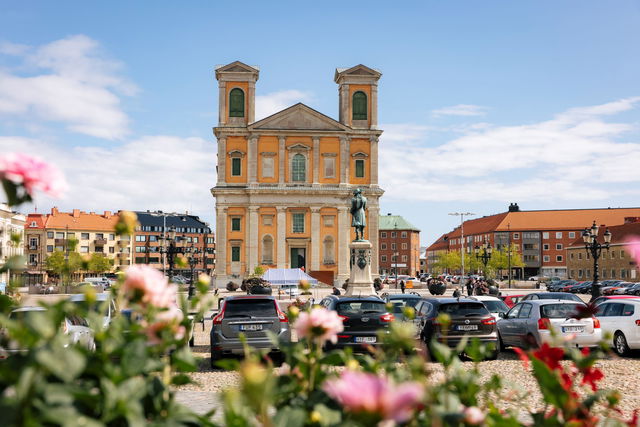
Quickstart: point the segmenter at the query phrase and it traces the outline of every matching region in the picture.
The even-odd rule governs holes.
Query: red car
[[[520,294],[516,295],[502,295],[498,297],[503,300],[506,305],[510,308],[516,305],[522,298],[526,296],[525,294]]]
[[[627,299],[640,299],[640,296],[630,295],[611,295],[607,296],[601,296],[597,298],[594,302],[594,305],[598,305],[602,303],[610,300]]]

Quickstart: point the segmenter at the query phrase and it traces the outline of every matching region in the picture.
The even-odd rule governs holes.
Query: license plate
[[[562,330],[563,333],[580,333],[584,332],[584,327],[582,326],[566,326],[568,327],[563,327]]]
[[[375,343],[377,339],[376,337],[355,337],[355,342],[358,343]]]
[[[457,328],[457,330],[461,331],[465,331],[478,330],[478,325],[458,325]]]
[[[259,331],[263,330],[263,325],[261,324],[250,324],[246,325],[240,325],[240,330],[243,331]]]

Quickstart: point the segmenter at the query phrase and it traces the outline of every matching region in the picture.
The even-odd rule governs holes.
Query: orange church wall
[[[370,174],[371,170],[370,165],[370,141],[367,139],[352,139],[350,146],[350,161],[349,167],[350,179],[350,183],[358,185],[369,185],[371,179]],[[351,155],[360,152],[365,153],[368,157],[364,158],[365,162],[365,170],[364,177],[358,179],[355,175],[355,162],[356,158],[352,157]]]
[[[246,243],[245,239],[246,233],[246,209],[241,207],[229,207],[227,211],[227,252],[229,255],[227,259],[227,271],[231,271],[229,270],[231,263],[231,241],[242,241],[240,252],[240,262],[243,267],[243,269],[246,262],[245,255],[245,247]],[[240,231],[232,231],[232,217],[240,217]]]
[[[349,85],[349,104],[348,121],[351,125],[353,116],[352,113],[352,104],[353,94],[358,91],[364,92],[367,96],[367,119],[368,125],[370,125],[371,103],[371,89],[370,85]]]
[[[319,176],[319,182],[323,184],[338,184],[340,180],[340,143],[339,138],[333,137],[325,137],[320,139],[320,153]],[[329,153],[336,154],[335,158],[335,167],[334,178],[325,178],[324,160],[323,153]]]
[[[319,244],[320,252],[320,270],[328,271],[332,271],[337,274],[337,265],[339,258],[338,231],[338,211],[334,208],[323,208],[320,212],[320,240]],[[330,264],[324,265],[324,238],[328,235],[333,238],[334,246],[334,258],[335,264],[329,265]],[[324,219],[327,215],[334,216],[334,221],[333,226],[325,226]]]
[[[258,254],[259,258],[257,262],[262,263],[263,245],[263,237],[268,234],[273,238],[273,245],[272,258],[273,264],[263,266],[269,268],[276,268],[277,252],[277,212],[275,208],[271,207],[265,207],[258,210],[259,216],[258,234],[259,238],[258,247]],[[263,215],[272,215],[272,225],[264,225]]]
[[[245,106],[245,119],[248,111],[248,82],[240,82],[226,81],[226,98],[227,103],[226,114],[227,115],[226,120],[227,124],[229,121],[229,94],[231,90],[235,88],[239,88],[243,90],[244,94]]]
[[[227,138],[226,175],[226,182],[231,183],[246,183],[248,174],[247,169],[247,140],[243,137],[231,136]],[[241,176],[232,176],[232,161],[228,154],[228,153],[235,150],[240,151],[244,154],[241,160]]]
[[[263,183],[277,183],[279,179],[279,145],[278,138],[274,136],[259,136],[257,151],[258,155],[258,172],[257,174],[258,182]],[[262,160],[264,156],[260,153],[276,153],[276,155],[272,156],[274,164],[273,168],[274,170],[273,177],[263,177],[263,173],[262,168],[263,164]]]

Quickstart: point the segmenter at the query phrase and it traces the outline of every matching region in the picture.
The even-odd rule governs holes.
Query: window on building
[[[269,235],[265,235],[262,240],[262,264],[268,265],[273,264],[273,238]]]
[[[229,117],[244,117],[245,113],[245,98],[243,90],[238,88],[235,88],[230,91],[229,96]]]
[[[613,250],[611,250],[610,253],[610,257],[611,259],[615,259],[616,255],[616,252]]]
[[[54,232],[50,232],[52,231],[48,232],[47,233],[47,238],[54,238]]]
[[[407,262],[408,260],[408,259],[407,255],[402,255],[402,262]]]
[[[187,243],[192,243],[192,238],[191,236],[187,236],[186,238],[182,237],[186,240]]]
[[[262,221],[264,226],[272,226],[273,224],[273,215],[262,215]]]
[[[385,232],[381,232],[380,236],[382,237],[380,238],[385,238],[387,237],[387,233]]]
[[[235,217],[231,218],[231,231],[241,231],[241,218],[239,217]]]
[[[407,233],[408,232],[405,231],[401,232],[401,238],[407,238]]]
[[[304,233],[305,219],[305,214],[303,213],[293,213],[292,216],[293,229],[293,233]]]
[[[115,240],[115,234],[109,234],[109,240],[111,241]]]
[[[391,238],[396,238],[396,232],[391,232]]]
[[[63,232],[56,232],[56,239],[64,239],[65,237],[65,233]]]
[[[574,258],[574,253],[572,252],[571,251],[570,255],[569,255],[571,260],[575,259]]]
[[[136,246],[135,248],[135,252],[138,253],[145,253],[147,248],[144,246]]]
[[[549,232],[543,232],[543,239],[549,239]]]
[[[104,239],[104,234],[102,233],[96,233],[96,239]]]
[[[109,253],[113,254],[114,252],[115,254],[115,247],[109,247]]]
[[[67,238],[75,238],[75,233],[73,232],[67,232]]]
[[[29,254],[29,264],[32,265],[37,265],[38,259],[38,254]]]
[[[234,176],[241,176],[242,174],[241,160],[243,160],[239,157],[234,157],[231,159],[232,163],[232,171],[231,175]]]
[[[360,91],[356,91],[352,97],[352,120],[367,120],[367,96],[364,92]]]
[[[571,239],[574,239],[575,237],[575,232],[569,232],[568,235],[570,236],[567,236]]]
[[[33,249],[37,248],[38,244],[38,238],[36,237],[32,237],[29,239],[29,243],[30,249]]]
[[[89,251],[89,246],[81,246],[80,249],[80,253],[88,253]]]
[[[306,159],[304,155],[300,154],[295,154],[292,159],[292,182],[305,182],[306,178]]]
[[[391,243],[391,250],[396,250],[396,243]]]
[[[335,216],[331,215],[324,215],[323,218],[324,226],[327,227],[333,227],[334,225],[335,220]]]
[[[616,277],[616,271],[615,269],[611,269],[611,279],[615,279]]]
[[[135,240],[137,242],[145,242],[147,236],[145,235],[136,235]]]
[[[544,255],[543,257],[543,261],[546,263],[550,262],[550,256],[548,255]]]
[[[231,261],[234,262],[240,262],[240,246],[232,246],[231,249]]]
[[[601,274],[601,278],[604,279],[608,278],[607,277],[607,273],[606,269],[603,269]]]
[[[543,244],[543,250],[545,251],[549,250],[549,244]]]
[[[324,165],[324,174],[325,178],[335,178],[335,157],[325,157],[323,161]]]
[[[214,238],[212,237],[207,237],[206,239],[206,243],[209,244],[214,244]]]
[[[405,250],[407,249],[407,243],[402,243],[401,246],[402,249]]]
[[[555,236],[557,240],[558,239],[562,239],[563,235],[563,233],[561,232],[556,232]]]
[[[148,239],[150,242],[154,242],[158,241],[158,236],[154,235],[150,235],[149,234]]]
[[[575,270],[570,270],[570,273],[569,278],[573,278],[575,275]]]
[[[519,240],[520,236],[519,233],[513,233],[513,239],[515,240]]]
[[[578,271],[578,278],[582,278],[583,276],[583,271],[584,270],[580,269]]]
[[[54,246],[52,245],[47,245],[47,252],[53,252],[54,248]]]
[[[324,253],[324,264],[334,264],[335,262],[334,240],[332,236],[326,236],[323,241]]]
[[[381,250],[385,250],[387,249],[387,245],[386,243],[382,243],[381,246]]]
[[[585,277],[590,278],[591,276],[591,271],[590,269],[586,269],[585,272]]]
[[[355,174],[356,178],[364,178],[365,176],[365,163],[364,159],[356,159],[355,162]]]
[[[625,269],[621,269],[620,272],[620,277],[621,279],[625,279],[627,277],[627,273]]]
[[[562,262],[563,260],[563,256],[561,255],[557,255],[556,258],[556,262]]]
[[[95,252],[98,253],[103,253],[104,251],[104,247],[102,246],[96,246],[95,248]]]
[[[563,249],[563,245],[561,244],[556,244],[556,250],[561,250]]]
[[[385,255],[381,255],[381,262],[387,262],[387,256]]]
[[[582,258],[582,253],[580,252],[578,252],[578,259],[581,260],[582,260],[583,256]]]
[[[262,160],[262,177],[267,178],[273,178],[274,176],[274,158],[272,157],[263,157]]]
[[[81,240],[88,240],[90,236],[89,237],[89,233],[81,233]]]

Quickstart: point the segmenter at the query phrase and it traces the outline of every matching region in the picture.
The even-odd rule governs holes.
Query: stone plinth
[[[359,240],[350,242],[350,273],[349,284],[347,290],[346,295],[376,295],[373,285],[371,270],[371,252],[372,246],[371,242],[364,240]]]

